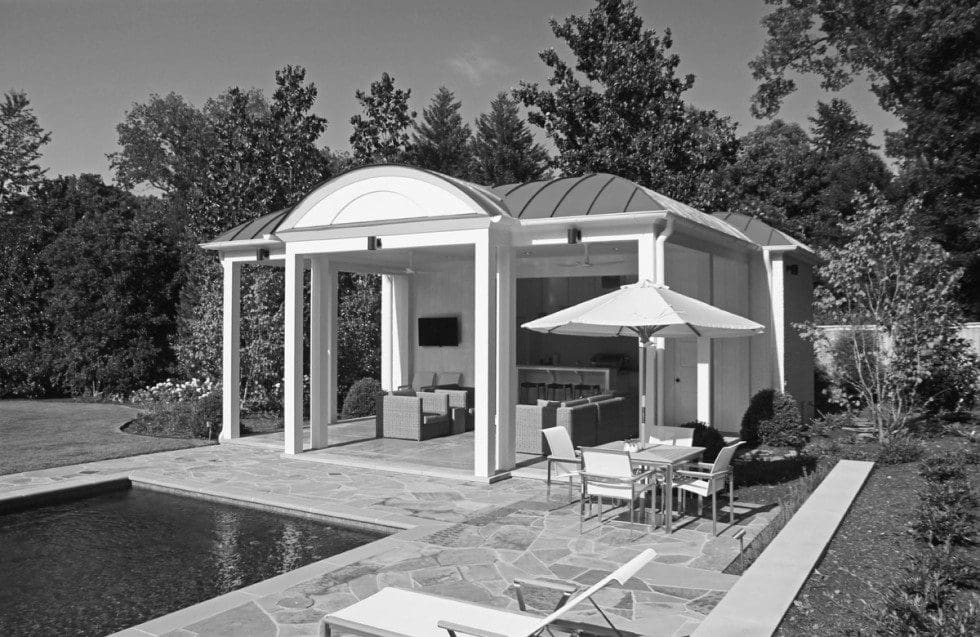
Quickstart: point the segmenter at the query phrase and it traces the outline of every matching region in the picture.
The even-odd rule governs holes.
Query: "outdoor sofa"
[[[547,456],[550,452],[541,430],[554,426],[561,426],[567,429],[575,447],[592,446],[636,436],[636,425],[626,421],[626,397],[604,394],[560,403],[540,399],[536,405],[516,405],[515,444],[517,452]]]

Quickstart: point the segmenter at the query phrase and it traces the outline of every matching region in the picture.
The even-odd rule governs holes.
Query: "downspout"
[[[664,426],[665,404],[665,378],[664,374],[665,348],[665,338],[654,338],[656,381],[656,405],[655,422],[660,426]],[[664,229],[657,235],[655,254],[656,261],[655,268],[655,283],[659,285],[666,285],[665,260],[665,248],[667,239],[674,233],[674,220],[672,215],[667,215],[667,220]]]

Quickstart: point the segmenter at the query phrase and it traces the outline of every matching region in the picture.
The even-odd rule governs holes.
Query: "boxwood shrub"
[[[773,400],[776,393],[774,389],[769,388],[760,390],[750,399],[750,403],[742,419],[740,431],[740,439],[750,446],[756,446],[760,443],[759,432],[759,426],[761,422],[771,419],[773,415]]]
[[[725,445],[724,437],[717,429],[699,421],[691,421],[693,422],[684,423],[679,426],[693,429],[693,445],[706,448],[702,460],[705,462],[712,462],[716,459],[719,452]]]
[[[346,419],[370,416],[376,414],[376,402],[378,395],[384,392],[378,379],[368,378],[362,378],[354,383],[348,391],[343,403],[341,418]]]

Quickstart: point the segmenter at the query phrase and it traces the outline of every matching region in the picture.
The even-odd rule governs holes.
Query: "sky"
[[[303,65],[320,92],[315,111],[330,121],[321,143],[335,149],[347,149],[350,132],[349,117],[358,110],[353,91],[366,88],[385,71],[393,74],[399,87],[412,89],[412,107],[420,113],[438,87],[445,85],[462,100],[464,117],[472,122],[497,92],[516,86],[521,80],[545,82],[549,74],[536,53],[557,44],[547,19],[587,13],[591,0],[332,0],[319,2],[278,0],[0,0],[0,91],[26,90],[42,126],[53,133],[41,163],[51,175],[90,172],[111,177],[106,155],[118,149],[115,128],[135,102],[144,102],[151,93],[178,93],[197,106],[230,86],[257,87],[272,95],[275,70],[287,64]],[[695,87],[684,95],[689,102],[733,116],[742,135],[761,123],[749,114],[750,97],[756,87],[746,63],[760,51],[765,33],[759,22],[768,9],[762,0],[637,0],[645,24],[658,32],[669,26],[681,61],[680,72],[696,75]],[[853,104],[862,119],[873,126],[878,144],[884,130],[898,128],[898,122],[880,108],[861,82],[839,94]],[[803,78],[800,90],[786,101],[779,117],[806,125],[818,99],[830,99],[812,79]]]

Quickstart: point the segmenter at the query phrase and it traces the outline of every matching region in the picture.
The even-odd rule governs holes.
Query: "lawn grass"
[[[76,402],[68,400],[0,400],[0,475],[203,445],[209,442],[200,440],[146,437],[122,432],[119,428],[138,414],[137,410],[126,406],[113,404]]]

